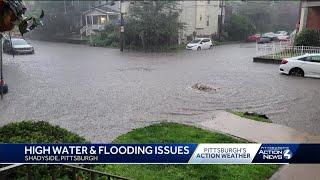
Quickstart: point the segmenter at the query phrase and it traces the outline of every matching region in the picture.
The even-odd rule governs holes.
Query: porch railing
[[[86,32],[88,27],[86,26],[85,26],[81,28],[80,31],[80,35],[81,35]]]
[[[101,24],[93,24],[95,25],[90,25],[82,27],[80,30],[80,35],[84,34],[84,32],[86,36],[89,36],[90,34],[94,34],[94,30],[99,31],[103,30],[105,29],[105,25]]]

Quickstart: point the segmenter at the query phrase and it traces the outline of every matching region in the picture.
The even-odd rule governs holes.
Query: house
[[[225,13],[224,8],[223,1],[198,0],[200,1],[180,1],[180,21],[185,23],[185,28],[182,33],[181,31],[180,40],[183,42],[189,41],[195,37],[192,36],[205,37],[211,37],[216,34],[218,34],[223,30],[224,18]]]
[[[194,35],[204,37],[211,37],[215,34],[217,34],[222,31],[223,27],[224,17],[224,8],[222,0],[218,1],[204,0],[196,0],[192,1],[178,1],[178,8],[180,15],[179,20],[186,25],[184,29],[179,36],[179,42],[185,42],[190,40],[194,38]],[[106,2],[96,1],[94,4],[95,6],[84,12],[82,16],[83,27],[80,32],[82,34],[89,35],[97,31],[103,30],[105,26],[108,22],[113,21],[119,20],[120,16],[120,5],[125,17],[126,16],[129,15],[130,6],[134,5],[136,1],[124,1],[121,4],[120,1],[115,1],[115,4],[113,6],[107,5],[102,4]]]
[[[120,4],[118,0],[114,5],[109,5],[97,3],[93,5],[86,11],[82,13],[81,18],[81,22],[83,26],[80,31],[81,35],[85,34],[87,36],[94,33],[105,29],[105,25],[106,25],[111,22],[115,22],[115,23],[119,20],[120,16]]]
[[[304,28],[311,28],[320,29],[320,1],[310,0],[302,0],[300,6],[300,21],[298,26],[298,30],[300,31]]]

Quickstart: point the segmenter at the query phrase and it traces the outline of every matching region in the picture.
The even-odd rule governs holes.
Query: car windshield
[[[16,40],[12,40],[12,44],[15,45],[27,45],[28,44],[25,40],[21,39],[14,39]]]
[[[200,39],[196,39],[190,42],[191,43],[198,43],[202,40]]]

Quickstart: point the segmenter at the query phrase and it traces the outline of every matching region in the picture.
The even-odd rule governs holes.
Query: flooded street
[[[36,51],[35,55],[12,56],[4,55],[5,64],[4,68],[5,78],[10,88],[9,92],[0,103],[0,125],[23,120],[43,120],[61,126],[79,134],[94,142],[107,142],[130,129],[165,120],[178,121],[182,117],[194,119],[193,116],[209,113],[219,110],[231,109],[243,111],[249,110],[265,113],[276,123],[284,125],[315,134],[320,134],[320,79],[290,77],[278,74],[278,65],[269,64],[253,63],[252,58],[255,54],[255,44],[240,44],[226,45],[215,47],[213,51],[205,51],[197,52],[181,51],[177,53],[148,53],[126,52],[121,54],[118,49],[94,48],[83,45],[32,41]],[[198,82],[213,86],[217,90],[209,92],[201,92],[190,88]]]

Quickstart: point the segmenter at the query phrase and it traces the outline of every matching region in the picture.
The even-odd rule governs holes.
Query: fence
[[[257,57],[259,57],[269,59],[277,59],[286,58],[303,55],[307,53],[320,53],[320,47],[306,46],[292,46],[290,42],[271,42],[273,43],[257,44],[256,45],[256,53]]]

